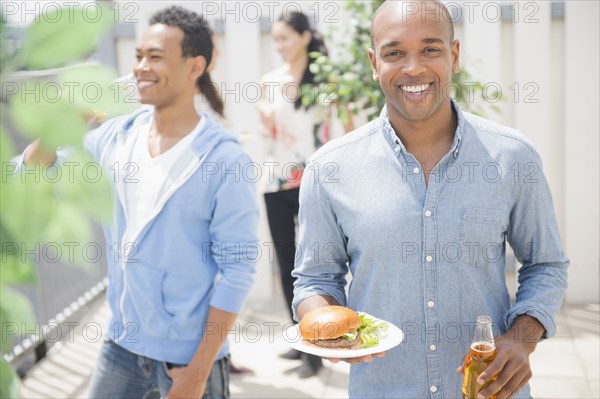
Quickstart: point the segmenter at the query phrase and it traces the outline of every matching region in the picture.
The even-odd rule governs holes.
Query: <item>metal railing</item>
[[[4,355],[5,359],[13,365],[20,376],[24,375],[31,366],[43,358],[53,345],[68,338],[74,328],[93,306],[97,299],[103,297],[107,284],[107,267],[103,250],[102,255],[84,267],[68,263],[67,259],[56,261],[41,256],[35,264],[37,277],[34,285],[23,285],[15,287],[29,299],[35,314],[35,321],[33,325],[21,323],[17,326],[5,326],[5,338],[11,338],[8,333],[15,332],[11,339],[12,347],[11,352]],[[93,243],[104,249],[104,242],[99,227],[95,233],[96,241]]]

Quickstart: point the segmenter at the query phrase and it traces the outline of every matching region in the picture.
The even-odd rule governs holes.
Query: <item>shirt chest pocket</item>
[[[484,267],[487,265],[500,263],[504,259],[505,247],[505,238],[507,226],[507,219],[504,212],[498,210],[481,208],[466,207],[461,209],[460,232],[460,244],[462,251],[461,264],[469,266]]]

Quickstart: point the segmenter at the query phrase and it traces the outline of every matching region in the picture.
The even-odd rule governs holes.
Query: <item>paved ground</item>
[[[299,361],[282,360],[277,355],[287,350],[282,327],[287,323],[286,312],[281,298],[277,297],[267,303],[252,303],[247,306],[231,339],[233,360],[237,365],[249,367],[255,370],[256,376],[233,376],[231,384],[232,398],[347,398],[348,365],[328,363],[317,377],[301,380],[288,371],[299,365]],[[531,382],[533,397],[538,398],[600,398],[600,304],[566,306],[558,317],[558,334],[553,339],[540,343],[531,360],[534,376]],[[100,306],[88,321],[82,322],[83,330],[75,334],[72,342],[55,346],[47,358],[32,370],[24,382],[22,393],[24,398],[84,398],[101,339],[96,335],[96,327],[102,324],[107,315],[106,307]]]

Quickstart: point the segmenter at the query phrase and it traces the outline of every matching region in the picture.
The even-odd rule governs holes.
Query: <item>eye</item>
[[[394,51],[391,51],[385,54],[384,57],[388,58],[389,57],[394,57],[400,55],[400,52],[396,50],[392,50]]]
[[[156,60],[161,58],[161,57],[157,55],[153,55],[149,58]]]
[[[136,59],[138,62],[141,61],[142,57],[140,55],[136,55]]]
[[[427,48],[423,51],[427,53],[432,53],[439,52],[440,50],[436,48]]]

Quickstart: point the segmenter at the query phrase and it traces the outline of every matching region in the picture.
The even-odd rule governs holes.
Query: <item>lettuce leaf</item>
[[[361,324],[360,329],[361,333],[362,349],[367,348],[375,346],[379,344],[380,337],[386,333],[389,328],[389,324],[385,321],[381,320],[362,312],[357,312],[361,320]]]
[[[348,340],[348,341],[352,341],[356,339],[356,337],[358,334],[358,330],[353,331],[355,332],[350,332],[343,335],[342,337]]]

